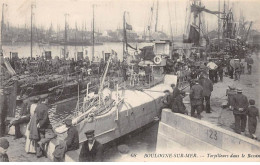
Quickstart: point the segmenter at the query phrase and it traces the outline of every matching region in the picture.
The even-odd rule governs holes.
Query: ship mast
[[[171,16],[170,9],[169,0],[167,2],[168,9],[169,19],[170,28],[171,36],[171,40],[173,43],[173,32],[172,27]]]
[[[2,33],[3,35],[4,21],[4,6],[5,6],[7,5],[3,3],[2,6],[2,14],[1,27],[1,31],[0,36],[1,34],[0,39],[0,74],[2,74],[2,66],[1,66],[3,62],[2,60],[4,60],[3,55],[2,43],[3,37]],[[1,92],[4,92],[2,91],[3,89],[3,76],[0,76],[0,97],[2,94]],[[0,99],[2,99],[1,97]]]
[[[66,47],[67,43],[67,16],[69,16],[69,15],[67,12],[65,15],[65,33],[64,40],[65,38],[64,43],[64,59],[66,59],[66,55],[67,51],[66,48],[67,50],[67,45]]]
[[[123,61],[125,57],[125,49],[126,37],[125,39],[126,34],[125,23],[125,15],[126,11],[124,11],[123,20]]]
[[[94,32],[95,34],[94,23],[95,25],[94,18],[94,3],[92,7],[93,9],[93,14],[92,27],[92,61],[94,58],[95,44],[95,37]]]
[[[30,48],[31,48],[30,52],[31,58],[32,60],[33,52],[33,6],[34,6],[32,2],[31,7],[31,44],[30,42],[31,46]]]
[[[199,33],[199,37],[201,36],[201,13],[199,13],[198,18],[199,16],[199,20],[198,24],[199,30],[198,29]],[[201,7],[201,1],[199,1],[199,7]],[[198,47],[200,44],[200,40],[201,42],[200,37],[199,39],[199,43]]]
[[[218,12],[219,10],[218,17],[218,49],[219,51],[220,43],[220,0],[218,2]]]
[[[155,28],[155,32],[157,32],[158,20],[158,11],[159,1],[157,0],[157,4],[156,13],[156,17]]]
[[[0,39],[0,53],[3,53],[2,50],[3,52],[2,47],[3,34],[4,22],[4,7],[7,6],[4,2],[2,5],[2,14],[1,27],[1,32],[0,36],[1,34]]]

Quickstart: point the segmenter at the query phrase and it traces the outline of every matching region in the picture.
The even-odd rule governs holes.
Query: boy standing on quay
[[[256,135],[255,134],[256,129],[257,125],[257,116],[258,118],[258,123],[259,121],[259,112],[258,108],[255,107],[255,100],[250,99],[249,102],[248,113],[247,111],[248,119],[248,127],[250,135],[251,138],[253,139],[257,139]]]

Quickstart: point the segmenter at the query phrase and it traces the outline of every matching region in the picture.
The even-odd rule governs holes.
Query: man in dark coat
[[[152,70],[150,66],[150,64],[146,64],[148,65],[144,68],[146,80],[147,83],[150,83],[151,79]]]
[[[200,120],[201,116],[200,114],[202,110],[202,106],[203,92],[203,88],[200,84],[199,86],[198,80],[195,80],[195,84],[192,87],[190,91],[190,95],[191,109],[191,115],[192,117],[196,117],[195,114],[195,109],[197,112],[197,116]]]
[[[249,133],[252,139],[257,139],[256,135],[255,134],[257,126],[257,116],[259,121],[259,112],[258,108],[255,107],[255,100],[251,99],[250,98],[249,103],[250,104],[247,110],[248,120],[248,127]]]
[[[223,63],[222,61],[220,65],[219,65],[217,69],[218,71],[218,75],[220,79],[221,82],[223,82],[223,74],[224,72],[223,67]]]
[[[103,159],[103,145],[96,140],[94,134],[94,130],[90,130],[85,133],[85,134],[87,138],[87,142],[86,140],[82,145],[82,146],[79,157],[79,161],[82,162],[101,162]]]
[[[237,93],[236,87],[232,85],[233,86],[229,86],[229,88],[226,92],[226,96],[228,97],[228,102],[227,106],[228,106],[230,110],[233,110],[234,104],[234,97]]]
[[[52,129],[52,124],[51,126],[48,114],[48,109],[49,109],[47,105],[46,106],[47,100],[46,98],[44,101],[38,103],[38,104],[35,110],[36,116],[36,122],[38,130],[40,137],[40,141],[38,142],[39,146],[36,147],[36,153],[37,157],[39,157],[43,156],[43,151],[44,145],[50,141],[50,140],[56,136]]]
[[[164,90],[165,96],[162,101],[164,105],[163,105],[162,109],[167,108],[171,108],[172,104],[172,97],[169,90],[165,90],[165,92]]]
[[[178,88],[175,84],[171,84],[171,86],[173,90],[172,96],[173,102],[175,98],[180,94],[180,90]]]
[[[185,97],[185,91],[184,93],[183,91],[179,93],[176,97],[173,103],[172,104],[172,111],[176,113],[187,114],[188,114],[188,111],[187,111],[185,106],[183,102],[183,97]]]
[[[190,89],[194,84],[194,80],[197,79],[198,73],[196,71],[195,66],[191,66],[190,78],[189,83],[190,81]]]
[[[242,134],[244,134],[246,126],[247,116],[246,116],[247,114],[248,100],[246,96],[242,94],[242,89],[237,89],[237,93],[234,97],[233,99],[234,101],[234,108],[233,113],[235,117],[235,132],[239,134],[242,132]]]
[[[23,101],[22,110],[21,108],[20,116],[19,118],[11,123],[10,123],[9,127],[11,127],[13,124],[15,128],[15,135],[14,140],[19,138],[23,137],[20,131],[20,124],[27,123],[30,121],[30,102],[28,101]]]
[[[67,119],[64,121],[66,125],[67,128],[68,126],[67,134],[67,138],[65,139],[67,147],[67,151],[75,150],[79,149],[79,135],[77,130],[75,126],[72,126],[72,121],[71,119]]]
[[[78,132],[75,126],[72,126],[72,120],[70,119],[66,119],[64,122],[67,128],[68,128],[67,132],[67,136],[65,140],[60,142],[60,144],[59,144],[55,147],[55,151],[53,152],[54,160],[55,162],[59,162],[63,161],[65,154],[68,151],[76,150],[79,149],[79,137]]]
[[[210,99],[211,93],[213,90],[213,84],[210,79],[207,78],[206,75],[202,75],[199,81],[199,83],[203,88],[203,94],[202,105],[202,109],[204,109],[204,107],[203,103],[205,99],[206,105],[206,113],[211,113],[210,108],[211,110],[210,105]]]
[[[1,139],[0,137],[0,162],[9,162],[9,159],[7,153],[7,149],[9,148],[9,144],[8,140],[2,137]]]

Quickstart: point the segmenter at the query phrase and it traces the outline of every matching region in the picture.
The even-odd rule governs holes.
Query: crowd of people
[[[182,81],[185,80],[190,82],[190,92],[189,94],[191,107],[191,111],[190,115],[196,118],[201,119],[201,114],[204,110],[207,113],[212,113],[211,105],[210,102],[211,94],[213,91],[213,85],[219,82],[223,82],[223,76],[226,75],[232,79],[234,78],[234,81],[239,80],[241,74],[245,73],[245,67],[243,67],[243,62],[239,59],[230,58],[228,59],[220,59],[214,60],[210,59],[209,62],[205,62],[201,65],[197,66],[193,65],[188,65],[187,70],[189,71],[185,78]],[[235,127],[234,129],[236,133],[245,135],[246,123],[248,119],[248,126],[249,136],[254,139],[257,138],[255,134],[257,123],[257,116],[259,119],[259,114],[258,110],[255,105],[255,100],[250,100],[248,101],[246,96],[242,94],[242,89],[235,89],[233,86],[231,90],[228,91],[228,108],[233,111],[235,122]],[[189,114],[182,100],[185,96],[185,92],[177,90],[178,85],[181,81],[178,81],[177,85],[172,84],[173,93],[167,90],[165,91],[164,106],[163,108],[169,108],[175,113]],[[248,74],[251,74],[253,60],[250,56],[245,58],[245,62],[247,65]],[[231,61],[235,63],[229,62]],[[233,76],[234,73],[235,78]]]
[[[53,59],[49,59],[45,58],[42,56],[43,57],[29,58],[31,57],[25,58],[19,58],[17,57],[12,59],[8,58],[7,59],[10,63],[12,67],[16,72],[19,75],[35,73],[39,75],[44,75],[56,73],[57,74],[62,74],[66,73],[69,74],[77,72],[84,74],[84,75],[101,74],[103,71],[106,63],[103,58],[97,60],[100,60],[98,61],[90,61],[88,57],[84,59],[79,59],[75,60],[74,58],[68,59],[61,59],[57,56]],[[117,58],[113,58],[111,62],[110,68],[114,70],[117,70],[122,67],[120,62]]]
[[[20,114],[20,117],[16,118],[10,123],[9,127],[14,126],[15,128],[15,135],[14,140],[18,139],[23,137],[20,131],[20,124],[27,124],[25,135],[26,139],[25,145],[25,149],[26,153],[31,154],[36,154],[37,158],[44,156],[48,157],[47,156],[47,150],[49,142],[53,139],[57,137],[50,122],[48,112],[49,108],[47,102],[48,104],[48,99],[44,98],[35,97],[30,101],[24,102],[24,105]],[[79,135],[78,131],[75,126],[73,126],[71,119],[67,119],[63,121],[67,128],[67,136],[64,140],[62,139],[58,139],[58,143],[55,147],[55,149],[53,153],[54,161],[59,162],[64,161],[64,157],[66,152],[80,149],[79,148]],[[89,161],[102,161],[103,153],[103,148],[102,144],[98,142],[95,138],[94,130],[89,130],[85,133],[87,140],[83,143],[78,160],[82,162]],[[1,136],[0,141],[0,161],[9,161],[8,156],[6,152],[9,146],[9,143],[7,139]]]

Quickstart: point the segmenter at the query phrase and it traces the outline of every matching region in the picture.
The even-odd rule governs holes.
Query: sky
[[[133,26],[133,30],[141,32],[148,26],[151,15],[151,11],[150,9],[153,5],[156,6],[156,0],[76,0],[0,0],[1,4],[6,3],[4,12],[5,20],[9,22],[9,24],[16,26],[30,26],[30,12],[31,2],[35,2],[34,15],[34,24],[37,26],[41,26],[48,28],[52,22],[55,31],[59,25],[60,29],[64,29],[65,13],[69,14],[68,21],[70,27],[75,28],[76,24],[80,30],[85,23],[87,30],[91,30],[92,12],[92,5],[95,5],[95,30],[98,30],[102,32],[109,29],[114,30],[118,28],[122,28],[124,11],[127,11],[127,22]],[[158,15],[158,30],[162,30],[168,34],[170,33],[170,27],[172,27],[173,34],[178,35],[183,34],[184,30],[186,9],[189,0],[159,0]],[[260,12],[259,8],[260,4],[260,0],[241,0],[237,1],[231,0],[225,0],[226,3],[233,8],[235,19],[238,20],[240,11],[242,11],[247,21],[254,21],[253,25],[253,29],[257,29],[260,30]],[[208,30],[212,30],[217,28],[217,16],[209,14],[205,14],[205,24],[208,25]],[[202,0],[202,2],[209,10],[218,11],[218,0]],[[224,0],[220,0],[221,5],[221,9],[223,8]],[[153,20],[155,20],[155,9],[154,14]],[[171,21],[172,26],[169,25]]]

